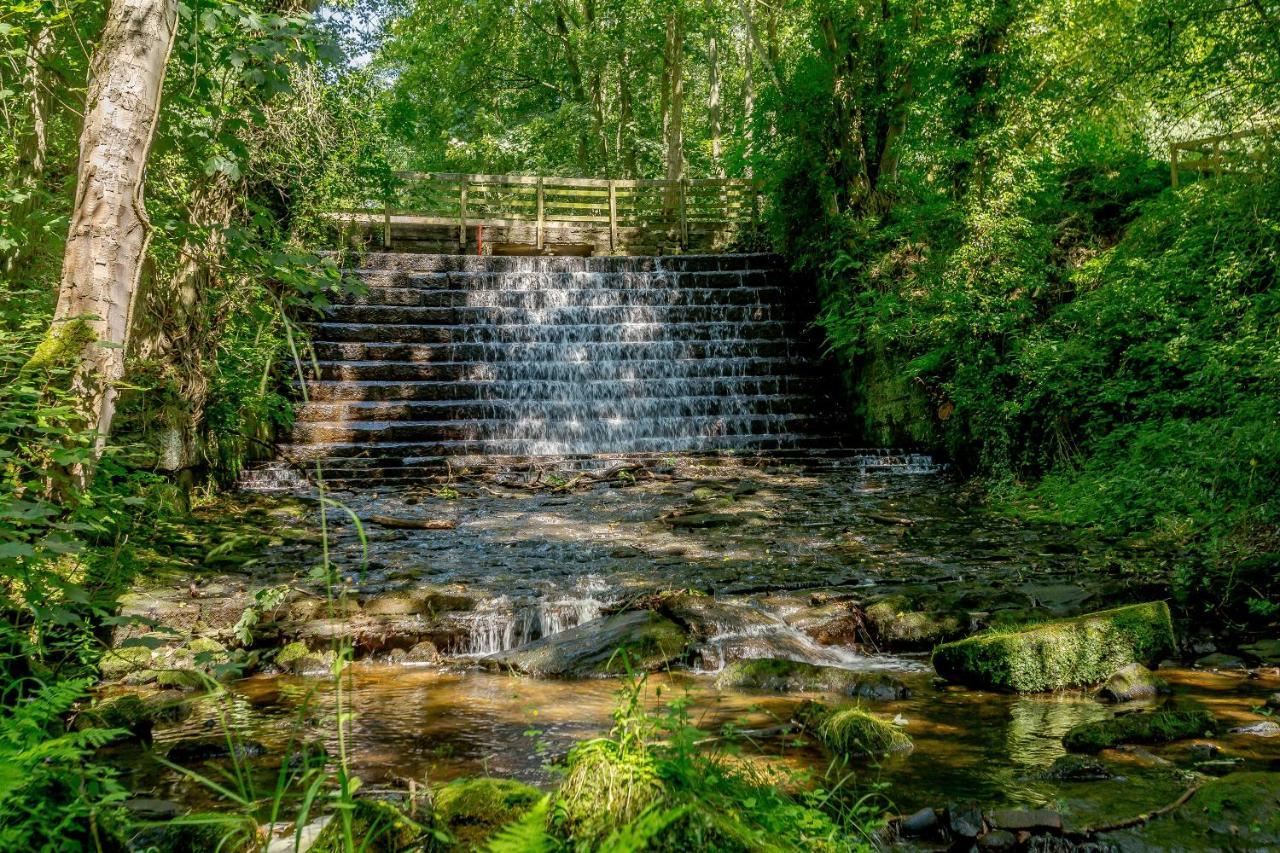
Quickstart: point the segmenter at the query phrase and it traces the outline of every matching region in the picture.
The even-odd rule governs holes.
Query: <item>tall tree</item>
[[[143,200],[143,179],[159,111],[166,66],[177,32],[178,0],[111,0],[98,49],[91,64],[80,144],[77,183],[53,325],[33,360],[36,365],[53,360],[77,359],[72,387],[78,398],[83,427],[98,434],[96,446],[100,452],[110,431],[138,285],[151,230]],[[83,481],[89,471],[73,472]]]

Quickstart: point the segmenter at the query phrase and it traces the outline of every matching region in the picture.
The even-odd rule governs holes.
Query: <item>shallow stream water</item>
[[[879,648],[859,637],[824,644],[802,629],[816,602],[868,600],[899,594],[925,610],[964,614],[966,631],[1000,619],[1065,615],[1144,598],[1161,585],[1139,549],[1054,528],[1019,525],[977,509],[945,474],[868,477],[837,466],[686,466],[616,477],[577,489],[467,479],[441,489],[337,495],[358,515],[456,519],[455,530],[395,530],[367,522],[362,534],[341,511],[331,512],[329,532],[354,596],[365,598],[426,582],[465,592],[476,604],[456,617],[445,659],[426,665],[394,664],[378,653],[354,666],[343,694],[355,714],[347,746],[354,771],[369,785],[391,786],[486,774],[550,785],[554,778],[546,766],[576,741],[607,732],[621,691],[618,679],[547,680],[494,673],[474,665],[479,656],[570,627],[659,589],[695,589],[767,617],[764,627],[728,624],[700,639],[688,667],[649,676],[645,699],[656,707],[676,696],[689,696],[692,721],[713,736],[729,725],[753,731],[785,723],[804,695],[716,690],[713,675],[727,657],[785,656],[854,669],[889,670],[910,687],[910,698],[864,704],[902,723],[916,745],[912,752],[848,768],[858,789],[881,791],[890,812],[974,799],[986,806],[1050,806],[1081,825],[1166,804],[1182,790],[1193,759],[1188,743],[1106,754],[1122,778],[1105,782],[1053,783],[1039,777],[1062,751],[1061,737],[1071,726],[1118,713],[1085,692],[1013,697],[942,684],[933,676],[924,651]],[[156,731],[155,752],[220,731],[223,724],[267,750],[250,762],[267,778],[294,741],[322,741],[336,754],[334,686],[323,678],[259,674],[231,684],[227,698],[197,700],[190,719]],[[1257,721],[1267,695],[1280,689],[1280,672],[1209,672],[1169,665],[1160,669],[1175,691],[1166,701],[1208,708],[1230,726]],[[315,554],[315,541],[285,535],[249,568],[200,581],[208,590],[301,577]],[[781,782],[795,772],[822,772],[831,759],[795,736],[738,740],[743,758]],[[136,791],[207,804],[208,795],[133,746],[115,753]],[[1213,740],[1242,770],[1280,767],[1280,740],[1228,734]],[[314,520],[314,505],[283,498],[259,498],[267,518]]]

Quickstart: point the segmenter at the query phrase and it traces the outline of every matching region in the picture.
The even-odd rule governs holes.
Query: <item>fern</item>
[[[547,830],[547,819],[550,806],[550,795],[543,798],[521,817],[502,828],[489,842],[485,849],[489,853],[546,853],[555,849],[559,845]]]

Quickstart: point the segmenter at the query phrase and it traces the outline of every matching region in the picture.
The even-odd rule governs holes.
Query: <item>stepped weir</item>
[[[284,458],[310,468],[318,461],[328,480],[389,483],[410,481],[475,464],[554,459],[572,464],[616,455],[637,456],[695,452],[794,451],[838,448],[840,404],[821,372],[804,322],[812,307],[775,255],[759,254],[608,257],[486,256],[374,253],[360,257],[351,271],[367,288],[334,307],[312,330],[316,359]],[[901,467],[926,461],[869,451],[858,458],[863,466]]]

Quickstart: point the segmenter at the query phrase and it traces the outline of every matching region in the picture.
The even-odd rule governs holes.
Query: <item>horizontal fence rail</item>
[[[371,222],[381,217],[385,243],[390,246],[393,223],[457,227],[459,245],[466,247],[468,227],[533,227],[537,248],[542,249],[549,229],[560,226],[607,230],[610,249],[621,246],[620,231],[641,231],[668,235],[687,246],[691,229],[735,229],[758,222],[760,201],[758,185],[747,179],[632,180],[477,174],[400,172],[381,198],[367,199],[347,205],[335,217]]]
[[[1261,162],[1275,158],[1277,151],[1277,127],[1259,127],[1231,133],[1173,142],[1169,145],[1170,153],[1171,185],[1175,188],[1179,186],[1181,174],[1190,172],[1196,175],[1251,174],[1257,170]]]

